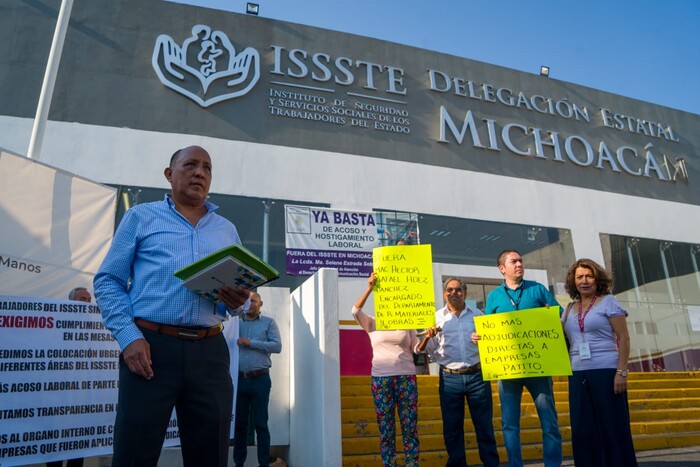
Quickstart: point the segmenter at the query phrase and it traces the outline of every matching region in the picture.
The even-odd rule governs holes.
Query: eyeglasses
[[[456,293],[460,294],[464,292],[464,290],[460,287],[449,287],[445,289],[445,292],[449,294]]]

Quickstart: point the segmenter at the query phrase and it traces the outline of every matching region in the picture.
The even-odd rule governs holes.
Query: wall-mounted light
[[[125,211],[128,211],[131,207],[131,201],[129,193],[125,192],[122,192],[122,197],[123,207]]]
[[[256,17],[259,13],[259,4],[253,3],[247,3],[246,6],[246,13],[252,15],[256,15]]]
[[[545,77],[549,77],[550,72],[550,68],[547,66],[541,66],[540,69],[540,75]]]
[[[122,200],[124,211],[128,210],[134,205],[139,205],[139,198],[142,191],[141,189],[136,189],[132,190],[131,188],[127,188],[126,191],[122,191]]]

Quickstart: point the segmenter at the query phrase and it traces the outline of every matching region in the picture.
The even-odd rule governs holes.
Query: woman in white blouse
[[[377,280],[373,272],[368,279],[366,289],[357,300],[352,310],[353,317],[368,334],[371,342],[372,353],[371,387],[380,435],[380,451],[384,467],[396,467],[396,457],[395,438],[396,434],[395,415],[397,411],[401,425],[406,467],[419,466],[419,443],[417,429],[417,402],[418,398],[416,372],[412,350],[418,343],[416,330],[377,330],[375,318],[365,313],[362,309],[367,299],[372,292]]]

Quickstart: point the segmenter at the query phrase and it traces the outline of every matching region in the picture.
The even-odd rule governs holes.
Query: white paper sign
[[[688,313],[691,329],[693,331],[700,331],[700,306],[687,306]]]

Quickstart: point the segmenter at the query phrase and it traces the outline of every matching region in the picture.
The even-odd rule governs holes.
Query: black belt
[[[265,369],[256,370],[245,372],[239,372],[239,378],[243,378],[245,379],[252,378],[269,373],[269,369],[265,368]]]
[[[152,322],[139,318],[135,318],[135,323],[139,328],[169,336],[189,340],[200,340],[206,338],[213,337],[221,333],[223,329],[222,324],[207,328],[195,328],[179,327]]]
[[[475,365],[472,365],[466,368],[458,369],[452,369],[442,366],[441,365],[441,370],[446,373],[450,374],[454,374],[465,375],[472,374],[480,371],[481,369],[480,363],[476,363]]]

